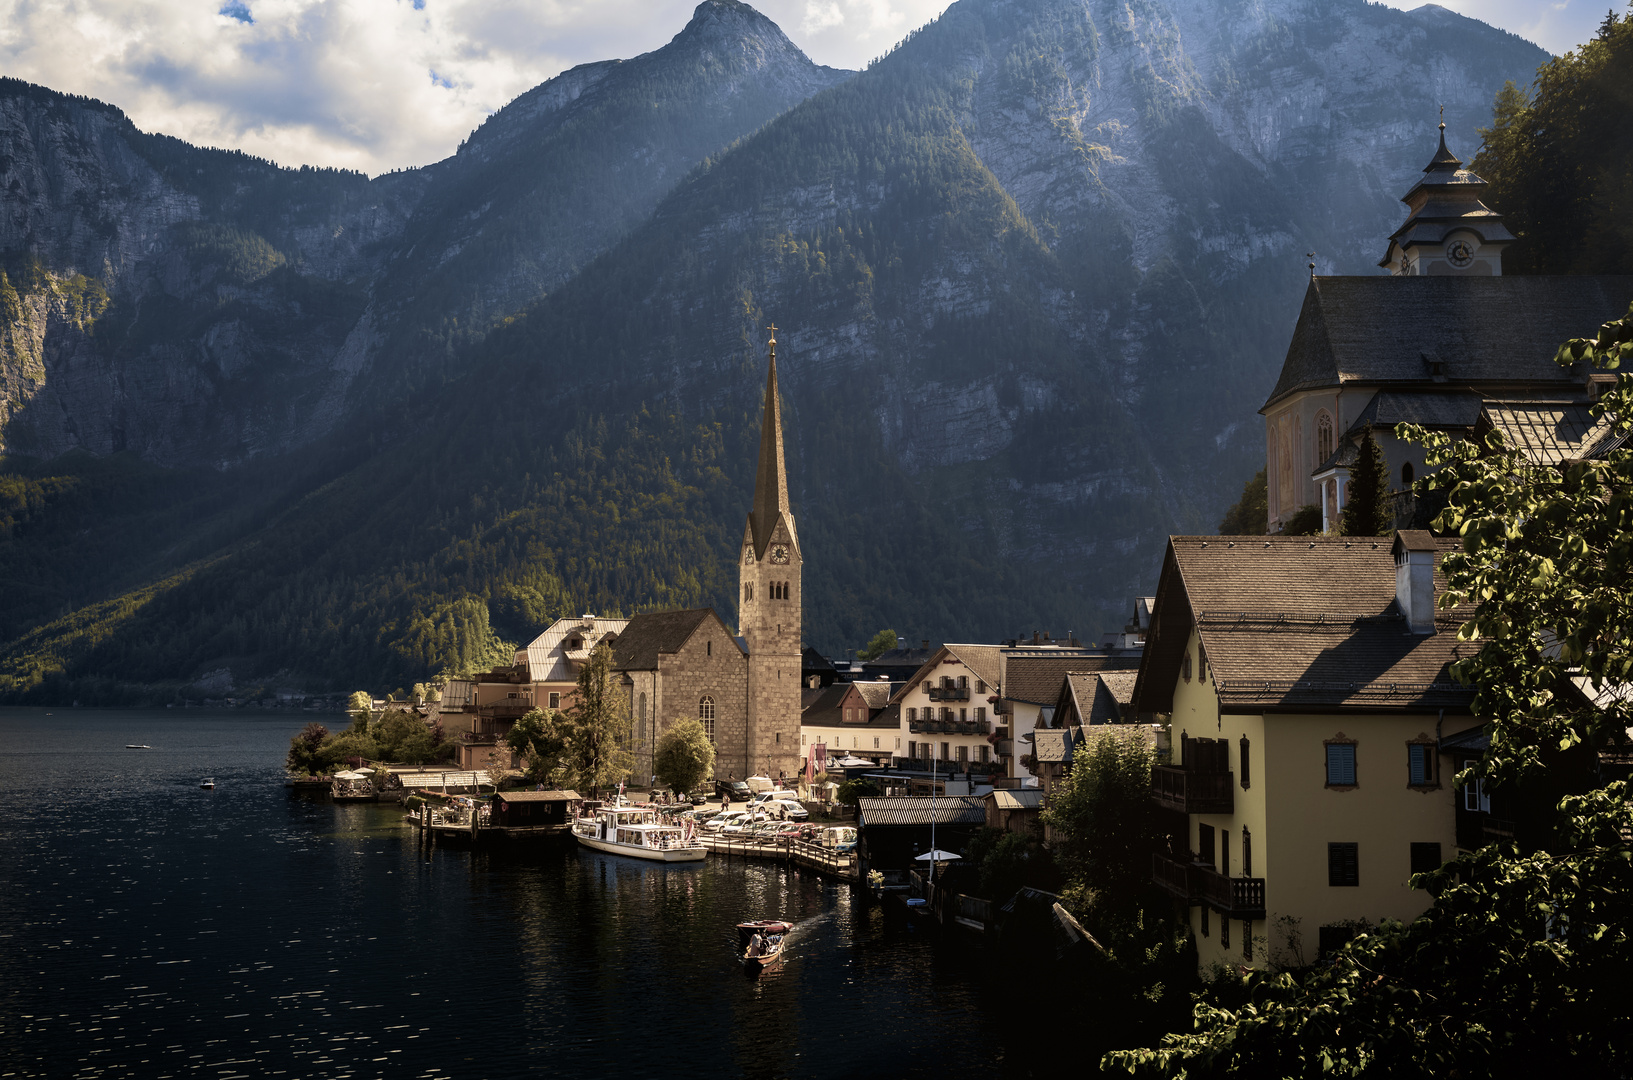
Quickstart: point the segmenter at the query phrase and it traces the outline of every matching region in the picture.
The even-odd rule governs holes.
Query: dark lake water
[[[669,868],[552,843],[475,851],[422,847],[395,805],[340,806],[292,797],[283,786],[282,761],[290,738],[308,718],[300,715],[0,708],[0,1076],[504,1077],[546,1072],[572,1078],[1024,1076],[1023,1044],[1073,1024],[1070,1002],[1035,1000],[967,941],[940,939],[897,923],[846,885],[766,863],[718,860]],[[734,922],[773,913],[800,920],[782,970],[750,982],[734,964]]]

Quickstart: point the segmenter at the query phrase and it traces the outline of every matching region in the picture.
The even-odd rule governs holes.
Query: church
[[[776,368],[776,340],[772,328],[755,490],[738,557],[738,634],[733,632],[712,608],[646,613],[633,616],[612,643],[614,665],[630,695],[636,782],[644,782],[651,774],[656,739],[675,721],[692,716],[700,720],[716,746],[715,776],[793,778],[800,766],[802,554],[789,501]]]
[[[1439,148],[1420,179],[1402,198],[1409,211],[1379,264],[1387,275],[1312,276],[1278,381],[1265,404],[1268,531],[1277,532],[1304,506],[1319,506],[1324,531],[1336,530],[1361,440],[1370,429],[1388,464],[1397,528],[1425,528],[1434,508],[1417,505],[1410,487],[1424,469],[1423,448],[1397,441],[1392,430],[1401,421],[1477,438],[1494,429],[1538,461],[1553,464],[1608,453],[1609,428],[1590,413],[1597,390],[1614,376],[1583,367],[1565,368],[1553,363],[1558,346],[1570,338],[1592,336],[1602,323],[1625,315],[1633,298],[1633,276],[1502,276],[1502,252],[1515,238],[1481,198],[1488,185],[1448,149],[1442,124]]]

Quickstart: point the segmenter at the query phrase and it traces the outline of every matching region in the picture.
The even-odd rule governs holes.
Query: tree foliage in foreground
[[[1508,846],[1488,845],[1412,881],[1435,897],[1432,909],[1409,926],[1386,925],[1347,944],[1327,965],[1303,976],[1255,972],[1228,981],[1195,1008],[1193,1032],[1166,1037],[1158,1048],[1110,1053],[1103,1064],[1138,1074],[1168,1076],[1533,1076],[1614,1077],[1633,1071],[1633,997],[1625,990],[1625,973],[1633,968],[1633,818],[1625,780],[1561,799],[1550,849],[1521,853]],[[1621,693],[1633,679],[1633,449],[1557,468],[1535,465],[1493,435],[1483,447],[1403,425],[1400,436],[1425,444],[1433,472],[1419,487],[1449,497],[1435,527],[1462,540],[1462,550],[1443,557],[1447,586],[1441,605],[1478,602],[1477,614],[1457,632],[1469,646],[1452,673],[1476,689],[1474,713],[1488,722],[1492,747],[1475,770],[1491,784],[1518,786],[1541,778],[1549,752],[1620,739],[1633,721],[1633,696]],[[1632,312],[1591,339],[1567,342],[1557,359],[1617,371],[1617,383],[1594,408],[1617,436],[1633,431]]]

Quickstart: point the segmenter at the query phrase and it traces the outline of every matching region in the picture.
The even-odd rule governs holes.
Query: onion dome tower
[[[1425,175],[1401,200],[1410,208],[1406,220],[1389,239],[1387,255],[1378,263],[1396,276],[1501,276],[1501,251],[1515,239],[1498,214],[1480,200],[1488,184],[1469,169],[1445,146],[1445,123],[1441,121],[1439,150],[1423,171]]]

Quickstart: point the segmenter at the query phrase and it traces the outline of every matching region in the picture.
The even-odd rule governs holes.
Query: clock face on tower
[[[776,545],[771,548],[770,555],[770,561],[775,564],[779,565],[788,563],[789,559],[788,549],[782,545]]]
[[[1455,267],[1464,268],[1470,265],[1473,260],[1473,249],[1467,241],[1460,239],[1452,242],[1446,249],[1446,255],[1449,262]]]
[[[754,565],[755,559],[751,548],[745,551],[744,562],[745,567]]]

